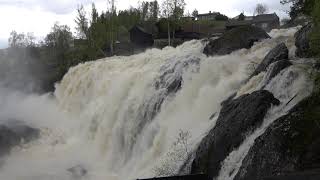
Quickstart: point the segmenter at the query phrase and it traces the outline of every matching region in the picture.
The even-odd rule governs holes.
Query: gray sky
[[[73,28],[75,26],[74,19],[76,16],[76,9],[78,4],[84,4],[89,12],[92,1],[95,2],[96,6],[99,11],[105,10],[107,7],[107,0],[55,0],[51,1],[45,0],[0,0],[0,21],[1,25],[0,32],[0,48],[7,46],[7,40],[11,31],[15,30],[18,32],[33,32],[36,37],[40,39],[44,37],[50,30],[50,29],[57,20],[61,24],[66,24]],[[185,0],[186,4],[186,11],[191,13],[195,8],[201,13],[206,13],[210,11],[218,11],[230,17],[234,17],[244,11],[246,15],[252,15],[254,8],[257,3],[263,3],[267,5],[270,13],[276,12],[281,17],[285,17],[287,16],[285,12],[289,8],[281,5],[279,0]],[[136,7],[139,0],[116,0],[117,9],[125,9],[131,6]],[[161,4],[162,0],[158,0]]]

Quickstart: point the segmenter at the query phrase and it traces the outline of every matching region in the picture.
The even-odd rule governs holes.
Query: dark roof
[[[274,13],[272,14],[265,14],[254,16],[253,21],[256,22],[261,22],[270,21],[279,20],[279,17]]]
[[[149,33],[142,27],[138,25],[134,25],[129,31],[138,30],[144,33],[149,34],[151,33]]]
[[[242,21],[234,19],[228,21],[226,24],[227,27],[233,26],[237,26],[250,25],[254,23],[264,22],[277,21],[279,20],[279,17],[274,13],[272,14],[266,14],[258,15],[253,17],[253,20],[244,20]]]
[[[238,26],[251,25],[252,23],[252,21],[250,20],[245,20],[241,21],[237,20],[229,20],[226,24],[226,26]]]

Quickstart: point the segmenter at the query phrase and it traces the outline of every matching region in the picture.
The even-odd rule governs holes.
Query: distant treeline
[[[182,25],[194,20],[187,17],[196,17],[199,11],[195,10],[190,14],[185,12],[186,3],[182,0],[166,0],[160,5],[156,0],[151,2],[141,2],[137,8],[132,8],[125,10],[117,11],[113,1],[110,2],[109,8],[101,13],[98,13],[94,3],[92,4],[90,14],[85,11],[81,4],[77,9],[77,17],[75,17],[77,35],[73,35],[69,26],[55,23],[51,30],[41,42],[37,42],[32,33],[25,34],[12,31],[9,40],[9,48],[0,51],[0,78],[15,79],[18,83],[27,77],[29,84],[38,84],[32,82],[41,82],[35,89],[43,89],[47,91],[54,89],[53,84],[61,79],[71,66],[75,66],[76,64],[101,58],[114,55],[115,45],[120,42],[124,44],[130,42],[130,30],[133,26],[138,24],[146,28],[153,33],[160,33],[156,31],[163,33],[168,33],[174,40],[174,32],[179,29]],[[281,3],[292,3],[290,15],[293,19],[301,13],[311,16],[318,30],[320,23],[320,1],[316,0],[282,0]],[[320,55],[320,31],[314,31],[311,36],[312,53]],[[219,13],[218,20],[228,20],[226,16]],[[198,21],[197,23],[211,23]],[[154,29],[156,24],[158,28]]]
[[[45,91],[49,90],[53,90],[53,82],[59,81],[71,66],[84,62],[89,61],[108,56],[112,56],[114,52],[114,47],[116,43],[123,42],[129,42],[130,38],[129,31],[134,25],[139,24],[146,27],[154,27],[155,23],[159,22],[158,18],[161,17],[167,19],[166,21],[161,21],[163,27],[168,27],[168,31],[178,27],[184,13],[184,9],[185,5],[184,0],[167,0],[163,2],[161,10],[157,0],[150,2],[141,2],[138,8],[132,8],[125,10],[117,11],[113,1],[110,2],[110,8],[98,14],[95,4],[92,4],[91,13],[87,13],[81,4],[77,9],[77,17],[75,18],[77,34],[74,36],[71,31],[69,26],[55,23],[50,32],[41,42],[37,42],[32,33],[25,34],[12,31],[9,40],[9,48],[0,51],[1,69],[0,75],[3,77],[13,76],[20,80],[23,77],[27,77],[27,73],[23,74],[19,71],[13,70],[16,65],[28,69],[32,69],[32,77],[36,77],[37,81],[41,81]]]

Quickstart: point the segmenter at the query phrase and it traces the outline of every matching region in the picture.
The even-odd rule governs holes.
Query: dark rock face
[[[255,76],[264,71],[266,71],[268,66],[273,63],[277,61],[283,60],[287,60],[288,62],[288,53],[289,53],[288,49],[284,43],[282,43],[278,45],[270,51],[259,65],[251,76],[251,77]],[[278,64],[281,65],[285,65],[283,62],[282,64]],[[279,72],[280,71],[276,72],[279,73]]]
[[[192,66],[197,66],[196,71],[198,71],[199,70],[200,58],[196,57],[185,57],[190,60],[182,62],[181,61],[177,61],[174,66],[166,65],[168,64],[163,65],[160,69],[161,73],[161,75],[158,80],[156,80],[155,84],[155,88],[158,89],[166,89],[166,93],[168,94],[175,93],[179,90],[181,89],[183,72],[184,70],[189,68]]]
[[[240,27],[232,29],[226,32],[223,36],[218,39],[209,42],[207,46],[205,47],[204,52],[207,55],[224,55],[229,54],[234,51],[237,50],[245,48],[248,49],[252,47],[255,41],[256,42],[270,37],[265,31],[257,27],[249,26],[242,26],[244,27]]]
[[[297,48],[296,52],[296,56],[302,58],[307,58],[311,56],[309,52],[310,48],[310,43],[309,45],[310,40],[308,36],[312,30],[313,25],[310,23],[302,28],[295,34],[295,38],[296,38],[295,44]]]
[[[216,125],[201,142],[196,152],[194,160],[192,164],[191,173],[203,173],[207,174],[212,178],[217,176],[221,167],[221,163],[233,149],[237,148],[243,141],[248,133],[252,132],[255,129],[262,123],[266,113],[272,104],[277,105],[280,103],[269,91],[261,90],[252,93],[244,95],[234,100],[225,101],[222,105],[222,108],[218,119]]]
[[[242,165],[234,180],[243,180],[280,179],[277,177],[284,177],[283,179],[289,179],[285,177],[292,177],[290,180],[300,177],[300,179],[308,179],[309,175],[302,173],[299,175],[291,173],[310,171],[312,169],[320,169],[320,131],[319,114],[320,102],[318,97],[309,97],[301,102],[289,112],[289,114],[282,117],[277,120],[267,129],[265,133],[255,140],[254,144],[243,161]],[[318,172],[318,178],[320,173]]]
[[[271,71],[270,72],[268,76],[268,80],[270,80],[280,73],[282,70],[292,65],[292,63],[290,61],[286,60],[282,60],[275,62],[273,66]]]
[[[268,70],[266,79],[265,84],[260,88],[263,89],[264,89],[267,84],[276,76],[284,69],[292,65],[292,63],[290,61],[286,60],[282,60],[278,61],[274,62],[276,63],[271,64],[269,68],[271,69],[269,70]]]
[[[306,16],[306,15],[301,14],[299,15],[295,18],[290,20],[285,24],[280,27],[284,29],[300,26],[303,26],[311,22],[312,22],[312,21],[311,17]]]
[[[24,142],[28,142],[38,137],[39,137],[39,133],[40,133],[38,129],[32,128],[19,121],[13,121],[11,120],[4,124],[0,124],[0,156],[7,154],[10,152],[11,148],[15,146],[20,144],[23,139]]]
[[[265,180],[319,180],[320,178],[320,170],[318,169],[316,170],[304,171],[291,173],[284,175],[272,176],[264,178],[262,179]]]

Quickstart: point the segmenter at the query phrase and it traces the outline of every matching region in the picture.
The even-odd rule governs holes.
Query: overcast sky
[[[50,30],[54,23],[58,21],[61,24],[66,24],[73,28],[75,25],[74,20],[76,16],[76,9],[78,4],[84,4],[89,11],[90,9],[91,3],[94,2],[99,12],[107,8],[107,0],[31,0],[0,0],[0,21],[1,25],[0,32],[0,48],[7,47],[7,40],[12,30],[16,30],[18,32],[33,32],[36,37],[40,39],[44,37]],[[289,8],[281,5],[279,0],[185,0],[186,4],[186,11],[192,12],[195,8],[201,13],[206,13],[210,11],[215,11],[223,13],[230,17],[234,17],[243,12],[247,15],[252,15],[254,8],[257,3],[261,3],[266,4],[269,8],[269,12],[276,12],[281,18],[287,16],[285,11]],[[125,9],[131,7],[129,6],[137,7],[139,0],[116,0],[117,9]],[[161,5],[162,0],[158,0]]]

